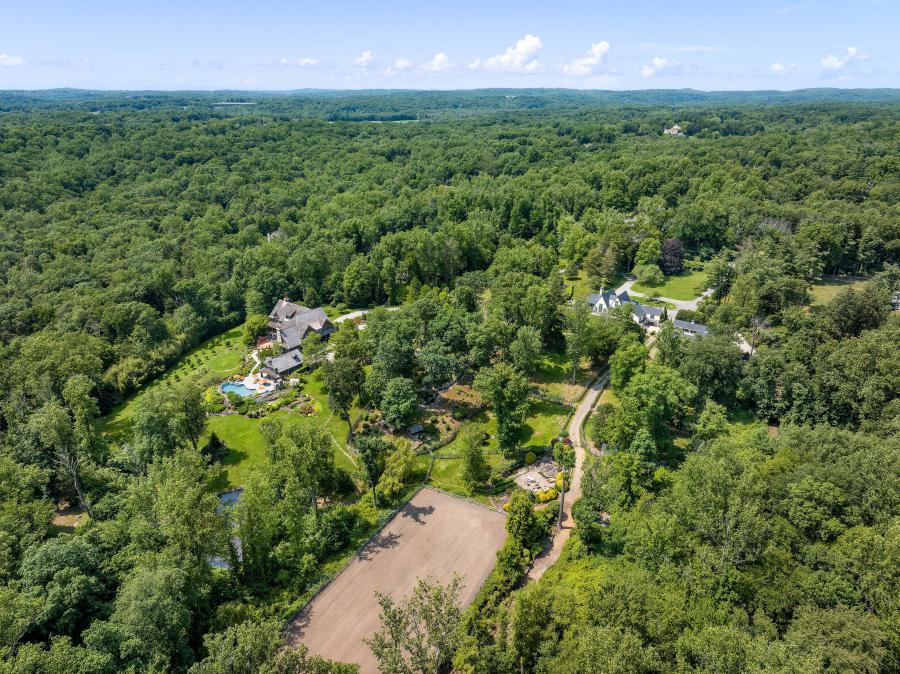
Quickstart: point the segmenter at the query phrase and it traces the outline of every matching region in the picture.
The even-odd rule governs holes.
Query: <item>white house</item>
[[[614,307],[620,306],[625,303],[632,303],[628,293],[624,291],[618,294],[613,290],[609,290],[605,291],[601,289],[600,293],[593,293],[589,294],[586,300],[591,309],[593,314],[598,315],[604,314]]]
[[[662,321],[668,316],[665,308],[654,307],[637,303],[633,303],[633,310],[632,317],[637,323],[643,326],[652,326],[659,327]]]
[[[592,293],[585,299],[594,315],[604,315],[616,306],[629,305],[632,310],[632,318],[641,326],[658,326],[666,317],[666,309],[641,304],[633,301],[626,291],[616,294],[614,290],[605,291],[601,289],[601,293]]]

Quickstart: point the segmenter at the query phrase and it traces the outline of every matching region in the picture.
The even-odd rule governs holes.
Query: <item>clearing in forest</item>
[[[353,559],[337,578],[310,603],[288,626],[287,637],[292,646],[302,642],[314,653],[330,659],[360,664],[362,674],[378,671],[369,647],[361,640],[374,634],[380,627],[380,610],[375,597],[376,591],[388,594],[399,600],[411,593],[419,577],[446,584],[456,573],[463,577],[462,601],[464,606],[470,603],[494,566],[496,553],[505,541],[505,516],[501,513],[426,487],[419,491]]]

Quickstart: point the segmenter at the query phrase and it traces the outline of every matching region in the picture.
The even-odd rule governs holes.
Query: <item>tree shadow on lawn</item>
[[[544,355],[534,373],[532,378],[539,384],[553,384],[568,383],[571,379],[571,370],[569,361],[566,355],[560,352],[549,352]]]

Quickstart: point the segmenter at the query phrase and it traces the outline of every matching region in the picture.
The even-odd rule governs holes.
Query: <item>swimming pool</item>
[[[242,397],[249,397],[257,395],[257,391],[247,387],[241,383],[233,382],[226,382],[220,385],[220,391],[224,393],[232,392]]]

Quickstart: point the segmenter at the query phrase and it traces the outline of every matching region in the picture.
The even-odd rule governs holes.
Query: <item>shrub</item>
[[[544,503],[552,501],[558,497],[558,493],[556,489],[551,488],[544,490],[539,490],[536,494],[536,500],[540,503]]]
[[[535,453],[531,451],[530,451],[526,454],[525,459],[525,463],[529,465],[533,464],[536,460],[537,458]]]
[[[564,473],[564,471],[561,471],[556,474],[555,480],[556,490],[562,489],[562,485]],[[566,489],[568,489],[570,481],[567,472],[565,478]]]

